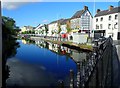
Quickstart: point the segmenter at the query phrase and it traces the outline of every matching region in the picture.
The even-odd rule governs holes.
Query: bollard
[[[74,88],[74,74],[73,70],[70,70],[70,88]]]

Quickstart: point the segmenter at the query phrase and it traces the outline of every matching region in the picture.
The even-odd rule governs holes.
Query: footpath
[[[120,88],[120,41],[114,41],[113,52],[113,87],[118,88]]]

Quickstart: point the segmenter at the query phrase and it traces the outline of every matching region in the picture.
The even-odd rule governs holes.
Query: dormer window
[[[109,16],[109,20],[111,20],[111,16]]]

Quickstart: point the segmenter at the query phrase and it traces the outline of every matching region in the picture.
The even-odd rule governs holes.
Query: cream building
[[[58,31],[59,27],[57,26],[65,19],[60,19],[55,21],[54,21],[48,24],[48,28],[49,32],[48,30],[48,36],[57,36],[58,35]]]

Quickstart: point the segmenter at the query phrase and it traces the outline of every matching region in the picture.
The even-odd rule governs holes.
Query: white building
[[[48,36],[56,36],[58,33],[58,28],[59,30],[58,26],[60,22],[64,20],[65,19],[59,19],[61,20],[54,21],[49,24],[48,25]]]
[[[45,24],[39,24],[35,29],[35,34],[38,35],[43,36],[47,35],[46,31],[47,25]],[[45,26],[46,26],[46,27],[45,28]]]
[[[92,29],[92,18],[93,18],[90,12],[91,11],[89,11],[87,6],[84,6],[84,9],[76,12],[71,18],[71,19],[70,21],[72,30],[73,34],[75,32],[84,32],[90,34],[90,33]]]
[[[21,33],[27,31],[33,31],[34,27],[30,26],[24,26],[19,29],[21,29]]]
[[[60,33],[62,34],[67,33],[67,26],[69,29],[70,25],[70,19],[64,19],[61,23],[60,25],[61,31]]]
[[[94,33],[94,37],[96,38],[102,36],[109,37],[110,36],[114,39],[112,40],[116,40],[120,39],[120,27],[118,27],[118,23],[119,25],[120,23],[117,22],[120,22],[120,7],[116,7],[114,8],[113,6],[109,6],[109,9],[108,10],[104,10],[102,11],[99,9],[97,9],[97,12],[94,18],[94,25],[93,23],[94,27],[93,25]]]

